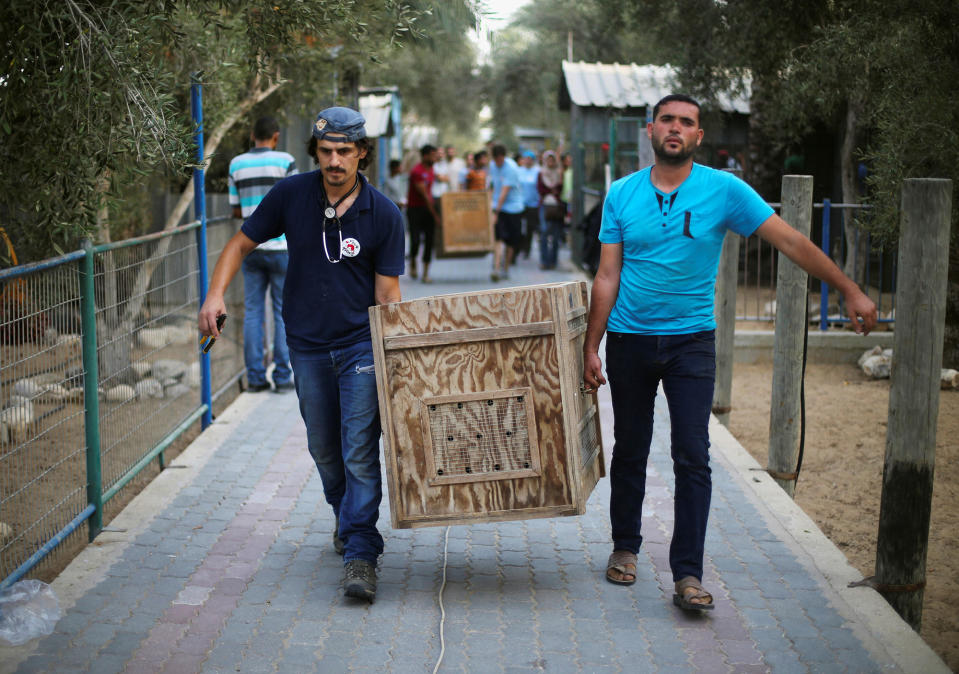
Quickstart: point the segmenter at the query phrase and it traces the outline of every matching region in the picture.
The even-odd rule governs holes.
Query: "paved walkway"
[[[375,605],[344,598],[339,590],[343,567],[330,542],[333,520],[306,449],[305,433],[293,394],[244,394],[111,524],[116,531],[104,533],[52,584],[66,612],[53,635],[19,648],[0,649],[2,672],[404,672],[432,672],[442,654],[441,672],[932,672],[949,670],[872,589],[845,587],[861,576],[718,423],[712,426],[714,489],[704,582],[717,599],[715,612],[691,617],[673,607],[667,550],[672,518],[668,423],[664,406],[658,408],[637,584],[624,588],[603,581],[603,568],[609,551],[608,480],[600,481],[582,517],[393,531],[385,497],[380,517],[386,544]],[[489,283],[487,260],[437,261],[431,287],[403,279],[404,297],[579,278],[574,272],[540,272],[533,261],[521,261],[509,282]],[[600,395],[606,439],[613,433],[607,386]]]

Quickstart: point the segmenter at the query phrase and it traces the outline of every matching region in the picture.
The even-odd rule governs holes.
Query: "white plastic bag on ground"
[[[48,584],[35,580],[22,580],[0,591],[0,643],[12,646],[21,645],[35,638],[51,634],[62,614],[56,595]]]

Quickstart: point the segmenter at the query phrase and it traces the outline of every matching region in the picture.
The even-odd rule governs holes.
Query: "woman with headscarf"
[[[546,270],[556,268],[559,243],[563,234],[563,228],[566,210],[566,204],[561,201],[560,196],[563,184],[563,169],[555,152],[547,150],[543,155],[543,165],[539,173],[537,187],[540,197],[539,215],[540,219],[540,268]]]

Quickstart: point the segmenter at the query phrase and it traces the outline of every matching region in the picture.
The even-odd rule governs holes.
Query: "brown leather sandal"
[[[619,585],[631,585],[636,582],[637,554],[624,550],[614,550],[608,559],[606,573],[606,580],[611,583]],[[611,575],[611,571],[619,574],[618,578]]]
[[[675,588],[676,592],[673,596],[673,604],[684,610],[714,610],[713,596],[704,589],[699,579],[692,576],[688,576],[681,579],[675,583]]]

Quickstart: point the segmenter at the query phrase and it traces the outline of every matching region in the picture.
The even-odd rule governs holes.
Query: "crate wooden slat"
[[[605,470],[596,394],[581,393],[582,349],[587,313],[587,290],[583,281],[437,296],[370,308],[380,412],[383,428],[387,478],[393,526],[399,528],[583,514],[587,499]]]
[[[447,192],[441,196],[440,206],[442,223],[436,225],[435,254],[436,258],[463,257],[485,255],[494,250],[495,240],[490,208],[490,194],[485,191],[462,191],[460,192]]]

